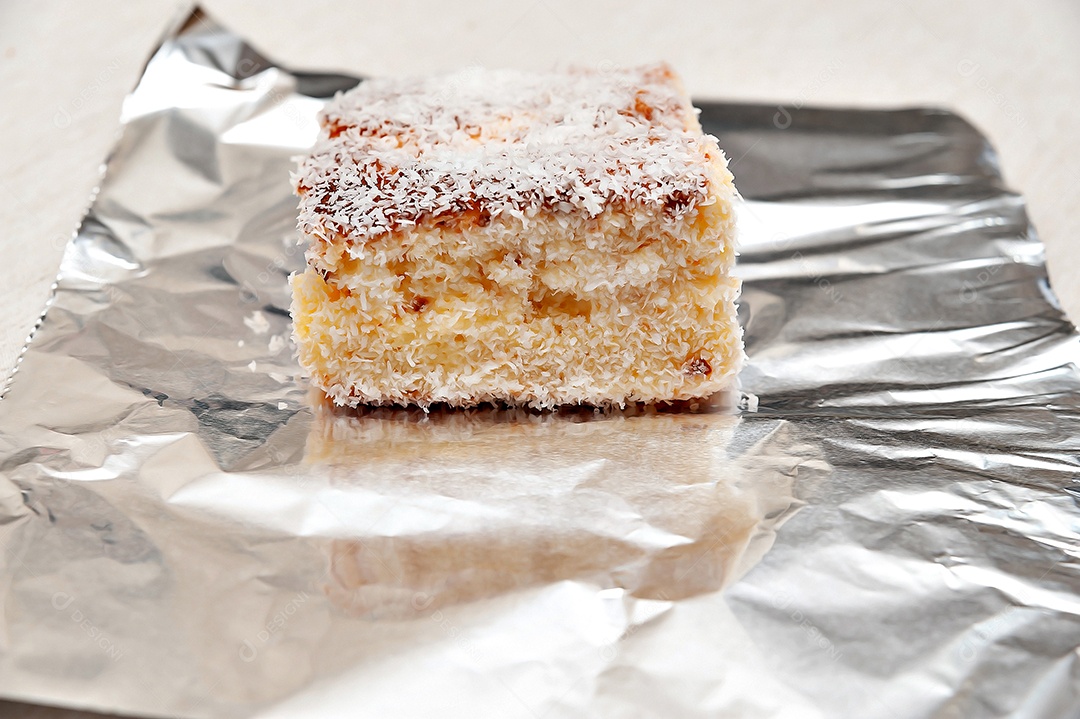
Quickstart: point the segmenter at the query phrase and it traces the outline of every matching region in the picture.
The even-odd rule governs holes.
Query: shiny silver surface
[[[287,173],[316,133],[315,114],[326,98],[355,79],[281,69],[201,15],[168,36],[123,108],[123,131],[96,199],[65,255],[56,295],[0,405],[0,696],[147,716],[208,717],[444,716],[1059,717],[1080,714],[1080,515],[1078,338],[1048,288],[1041,248],[1019,197],[1004,187],[988,142],[962,119],[942,111],[869,112],[702,103],[704,124],[726,148],[745,198],[741,267],[749,364],[742,377],[743,411],[589,413],[334,411],[309,394],[291,357],[286,276],[302,264]]]

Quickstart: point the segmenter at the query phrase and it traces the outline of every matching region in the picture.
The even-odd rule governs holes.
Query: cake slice
[[[714,137],[704,135],[678,79],[666,65],[606,72],[578,70],[540,74],[475,70],[442,77],[368,80],[333,101],[322,114],[322,136],[293,177],[300,203],[298,227],[309,242],[306,270],[292,277],[294,332],[301,364],[316,385],[338,404],[469,405],[492,401],[546,408],[566,404],[605,405],[705,397],[726,386],[740,366],[743,345],[734,307],[740,283],[731,273],[734,261],[733,179]]]

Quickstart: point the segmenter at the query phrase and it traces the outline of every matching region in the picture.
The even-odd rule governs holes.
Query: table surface
[[[207,0],[203,8],[271,57],[293,67],[329,69],[375,75],[436,73],[471,65],[541,69],[564,65],[601,66],[667,60],[681,73],[691,94],[700,98],[774,103],[779,106],[944,107],[959,112],[986,133],[998,150],[1006,181],[1028,199],[1030,213],[1047,248],[1051,281],[1069,317],[1080,317],[1080,210],[1080,4],[1072,0],[1042,0],[1020,3],[836,0],[826,3],[708,1],[679,4],[683,11],[674,15],[657,2],[537,0],[522,3],[472,2],[447,12],[445,3],[423,0],[402,4],[290,3]],[[0,304],[0,377],[9,373],[50,292],[65,245],[86,208],[102,163],[116,138],[120,106],[164,29],[185,7],[175,2],[113,3],[45,3],[11,0],[0,5],[0,85],[5,91],[5,112],[0,113],[0,217],[6,230],[0,237]],[[0,716],[27,719],[69,719],[98,716],[0,701]]]

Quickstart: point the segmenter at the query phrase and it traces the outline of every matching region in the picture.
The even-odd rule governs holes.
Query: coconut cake
[[[531,73],[474,69],[438,77],[368,80],[334,99],[321,114],[321,136],[292,178],[299,198],[299,229],[308,243],[306,270],[292,277],[294,336],[301,364],[313,383],[337,404],[468,405],[491,402],[546,408],[567,404],[614,405],[707,397],[728,384],[740,366],[743,345],[736,314],[734,183],[716,139],[704,133],[678,78],[666,64],[632,69]]]

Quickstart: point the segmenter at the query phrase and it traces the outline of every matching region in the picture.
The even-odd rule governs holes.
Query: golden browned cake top
[[[665,64],[641,68],[607,71],[576,70],[538,74],[473,69],[441,77],[369,80],[335,99],[322,115],[323,135],[293,177],[300,200],[299,227],[305,233],[324,236],[339,233],[356,242],[443,216],[471,213],[482,221],[507,213],[525,221],[539,211],[584,212],[594,217],[611,203],[636,203],[678,217],[708,198],[709,162],[718,150],[713,138],[702,135],[694,113],[672,71]]]

